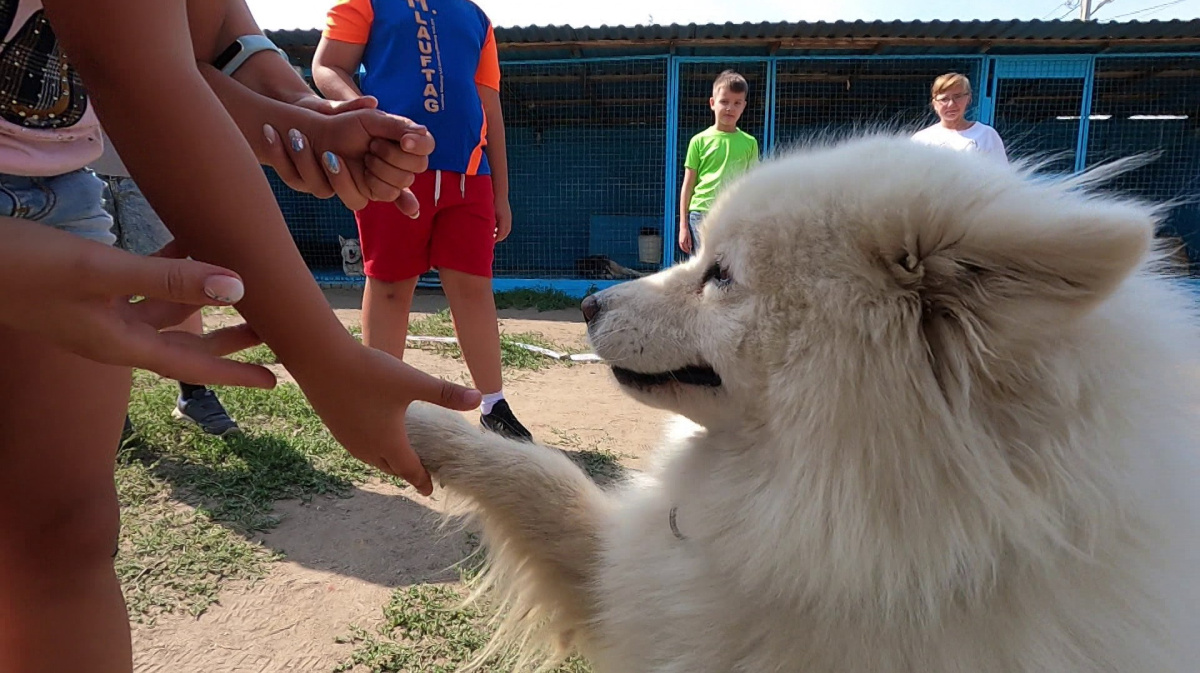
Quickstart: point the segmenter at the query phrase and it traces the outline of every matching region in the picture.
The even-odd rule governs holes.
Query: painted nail
[[[268,145],[274,146],[278,139],[277,131],[269,124],[264,124],[263,129],[263,134]]]
[[[241,300],[244,295],[244,285],[239,279],[223,275],[215,275],[206,278],[204,288],[205,294],[213,300],[224,303],[233,304]]]
[[[303,135],[296,129],[289,130],[289,137],[292,149],[296,152],[302,152],[305,148],[305,143]]]
[[[333,152],[326,151],[323,155],[324,162],[329,172],[336,175],[340,173],[340,162],[337,156],[332,153]]]

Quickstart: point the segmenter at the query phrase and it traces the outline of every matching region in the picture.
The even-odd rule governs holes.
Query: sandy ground
[[[222,593],[219,602],[197,619],[184,615],[164,616],[153,626],[134,625],[135,670],[141,673],[273,673],[277,671],[330,671],[349,654],[352,646],[335,642],[352,624],[369,628],[378,621],[392,589],[416,583],[455,581],[458,573],[450,567],[470,551],[463,534],[447,535],[437,528],[437,502],[383,483],[370,483],[345,499],[317,498],[307,504],[283,501],[276,506],[283,523],[259,538],[267,546],[284,554],[265,579],[250,586],[232,585]],[[596,364],[557,365],[537,372],[517,372],[506,380],[506,393],[515,412],[540,441],[569,448],[613,451],[627,466],[636,468],[659,436],[667,415],[641,406],[619,392],[605,368]],[[586,347],[585,330],[578,310],[542,312],[530,310],[501,312],[501,329],[510,332],[537,332],[561,346]],[[467,381],[464,363],[426,351],[410,350],[405,359],[423,370],[452,380]],[[327,295],[341,320],[350,327],[361,321],[360,292],[331,290]],[[442,296],[423,292],[415,302],[414,313],[431,313],[446,307]],[[223,321],[209,321],[210,328]]]

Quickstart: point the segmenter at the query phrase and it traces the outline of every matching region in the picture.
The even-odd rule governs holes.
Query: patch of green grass
[[[409,320],[408,335],[419,336],[451,337],[455,336],[452,318],[448,308],[416,320]]]
[[[222,402],[247,434],[224,439],[212,437],[171,419],[169,414],[179,390],[174,383],[139,372],[130,404],[130,413],[145,451],[155,458],[155,473],[180,490],[179,497],[208,513],[215,519],[247,532],[267,529],[277,523],[270,513],[275,500],[297,498],[306,499],[319,494],[343,494],[359,481],[379,473],[354,458],[332,438],[297,386],[285,383],[272,390],[241,388],[222,388],[218,390]]]
[[[467,592],[458,584],[423,584],[395,590],[383,612],[385,621],[373,631],[351,626],[351,634],[340,641],[355,644],[354,652],[335,671],[370,671],[374,673],[421,671],[425,673],[451,673],[472,659],[486,645],[491,634],[485,605],[476,604],[460,607]],[[514,662],[512,656],[496,656],[486,662],[481,670],[512,670]],[[581,658],[573,657],[557,669],[557,673],[587,673],[591,670]]]
[[[552,433],[558,438],[558,446],[563,449],[568,457],[585,471],[593,480],[602,485],[625,478],[628,470],[620,460],[628,455],[615,452],[605,446],[605,441],[586,441],[578,435],[551,428]]]
[[[253,581],[265,575],[267,564],[275,555],[223,526],[216,524],[209,515],[175,503],[169,497],[170,485],[154,475],[154,464],[123,454],[116,471],[116,481],[121,508],[121,527],[120,546],[115,565],[131,618],[140,623],[152,623],[163,613],[182,611],[196,617],[215,601],[220,587],[228,581]]]
[[[271,348],[265,344],[258,345],[231,355],[230,358],[239,361],[259,365],[278,364],[278,358]]]
[[[571,361],[557,361],[551,358],[528,350],[518,345],[522,343],[541,347],[561,352],[571,352],[570,350],[551,342],[539,333],[524,332],[511,334],[505,333],[500,334],[502,367],[510,369],[537,370],[556,364],[569,364]],[[449,309],[444,309],[435,314],[410,322],[408,333],[414,336],[454,337],[455,333]],[[463,357],[458,344],[431,343],[419,343],[412,346],[457,359]]]
[[[223,440],[204,434],[169,417],[178,392],[177,384],[139,370],[135,377],[129,412],[138,432],[129,449],[122,451],[115,479],[122,504],[121,552],[116,562],[133,619],[152,621],[159,613],[181,611],[198,615],[216,600],[217,592],[228,581],[260,578],[273,554],[246,539],[250,533],[271,528],[279,522],[273,511],[275,501],[294,498],[306,500],[317,494],[344,495],[357,483],[384,475],[354,458],[331,437],[297,386],[285,383],[272,390],[233,388],[218,390],[222,401],[247,434]],[[388,477],[390,484],[403,485],[401,480]]]
[[[500,310],[509,309],[523,310],[533,308],[540,312],[557,310],[576,309],[580,306],[580,301],[558,290],[530,289],[519,289],[499,292],[494,294],[496,307]]]
[[[203,306],[201,309],[202,316],[221,315],[238,315],[236,308],[229,306]]]

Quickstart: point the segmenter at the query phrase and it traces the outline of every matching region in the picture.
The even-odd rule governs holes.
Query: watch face
[[[77,71],[67,60],[41,9],[32,14],[0,48],[0,117],[13,125],[33,129],[58,129],[72,126],[80,121],[87,109],[88,101],[82,81]],[[0,35],[7,37],[11,32],[19,4],[18,0],[0,0]]]
[[[212,65],[218,69],[224,68],[243,48],[241,41],[236,40],[217,56]]]

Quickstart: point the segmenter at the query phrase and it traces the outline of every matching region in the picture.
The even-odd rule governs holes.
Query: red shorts
[[[496,221],[492,183],[489,175],[466,176],[455,172],[430,170],[417,175],[411,189],[420,204],[419,218],[410,219],[391,203],[371,202],[363,209],[355,213],[363,256],[365,276],[386,282],[395,282],[416,277],[435,267],[449,269],[476,276],[491,277],[494,255]]]

